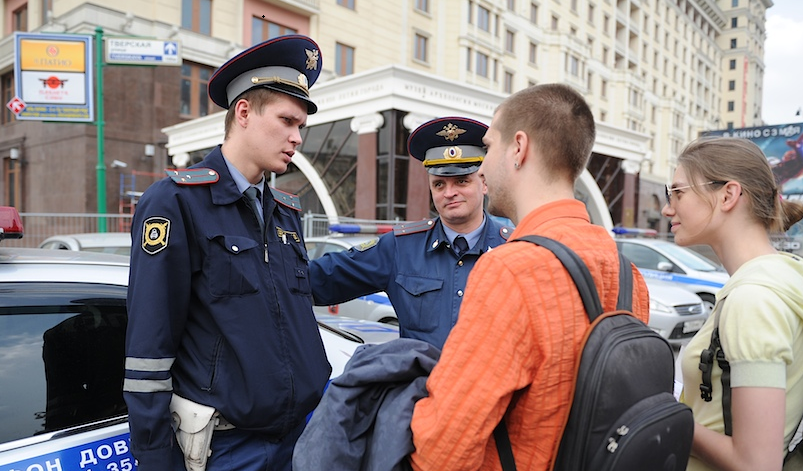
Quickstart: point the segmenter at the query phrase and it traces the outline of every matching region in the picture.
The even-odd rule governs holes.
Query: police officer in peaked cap
[[[312,290],[316,305],[331,305],[380,291],[386,292],[396,312],[402,337],[420,339],[441,348],[457,319],[469,272],[482,254],[505,242],[512,228],[501,226],[483,210],[485,187],[477,172],[485,154],[482,138],[488,127],[479,121],[461,117],[445,117],[430,121],[413,130],[407,142],[410,155],[421,161],[428,174],[431,197],[439,217],[403,225],[378,238],[374,244],[363,244],[346,252],[330,253],[310,262]]]
[[[209,95],[214,102],[227,110],[224,141],[194,167],[167,172],[169,177],[152,185],[140,199],[133,219],[124,394],[128,407],[132,450],[141,471],[164,470],[290,470],[293,447],[304,426],[306,416],[318,403],[331,372],[312,310],[307,262],[297,197],[266,185],[266,172],[284,173],[301,141],[300,129],[317,109],[308,92],[321,72],[322,58],[317,44],[307,36],[293,35],[271,39],[247,49],[221,66],[209,80]]]

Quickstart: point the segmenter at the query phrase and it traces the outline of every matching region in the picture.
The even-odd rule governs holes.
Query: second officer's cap
[[[478,171],[485,154],[485,149],[482,139],[488,129],[487,125],[473,119],[458,117],[445,117],[432,120],[421,125],[412,132],[408,140],[408,151],[411,156],[422,161],[428,173],[441,176],[458,176],[467,175]]]
[[[215,71],[209,81],[209,95],[212,101],[223,108],[227,109],[236,102],[240,95],[253,88],[262,87],[290,95],[307,103],[308,115],[317,112],[317,107],[310,98],[309,89],[317,79],[321,71],[322,59],[318,45],[311,38],[301,35],[286,35],[265,41],[247,49],[228,61]]]

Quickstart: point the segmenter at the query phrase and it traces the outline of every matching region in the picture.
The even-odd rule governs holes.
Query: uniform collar
[[[444,248],[451,243],[446,231],[445,227],[442,223],[439,216],[435,220],[435,224],[432,230],[427,231],[427,252],[432,252]],[[470,234],[477,233],[477,243],[472,245],[469,240],[470,249],[465,253],[481,255],[491,249],[488,245],[489,235],[488,231],[492,228],[496,228],[496,225],[489,223],[490,219],[484,210],[484,221],[482,226]]]
[[[210,168],[216,171],[221,175],[221,179],[215,184],[210,186],[212,202],[217,205],[228,205],[237,201],[242,198],[246,185],[241,191],[236,181],[236,177],[231,172],[228,164],[221,151],[221,146],[218,145],[210,152],[202,162],[191,167],[192,168],[199,167]],[[272,197],[266,198],[263,191],[263,204],[265,204],[267,213],[272,212],[273,201]],[[263,189],[265,181],[263,177]],[[247,181],[243,176],[243,180]]]

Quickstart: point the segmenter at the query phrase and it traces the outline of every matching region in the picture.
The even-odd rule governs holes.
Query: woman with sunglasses
[[[692,408],[695,420],[693,448],[688,470],[781,470],[789,443],[803,414],[803,259],[795,255],[776,251],[769,235],[784,232],[803,217],[803,205],[782,199],[766,157],[758,147],[748,140],[732,138],[703,138],[688,145],[679,156],[672,184],[666,188],[667,201],[661,213],[670,219],[675,242],[682,246],[709,244],[730,275],[730,279],[717,294],[716,307],[704,326],[686,346],[681,359],[684,387],[682,400]],[[726,363],[718,363],[718,354]]]

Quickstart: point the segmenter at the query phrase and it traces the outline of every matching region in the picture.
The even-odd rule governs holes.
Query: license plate
[[[699,331],[702,326],[704,322],[703,320],[695,320],[689,321],[684,322],[683,329],[683,333],[690,333]]]

